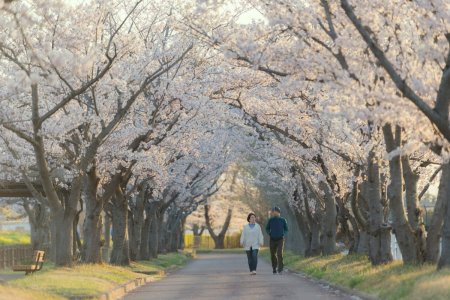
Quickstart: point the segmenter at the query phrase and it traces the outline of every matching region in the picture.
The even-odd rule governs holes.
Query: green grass
[[[132,262],[130,268],[133,272],[151,274],[159,274],[166,270],[178,267],[184,265],[189,261],[189,257],[188,252],[184,252],[180,253],[169,253],[165,255],[161,255],[156,259],[148,261],[144,261]]]
[[[339,254],[323,257],[305,258],[299,255],[295,255],[289,251],[285,253],[285,264],[288,269],[305,273],[315,278],[325,280],[329,282],[354,289],[377,296],[382,299],[393,300],[405,299],[412,300],[429,300],[450,299],[450,270],[436,271],[435,265],[411,266],[404,265],[399,261],[395,261],[391,264],[373,267],[366,256],[351,255],[351,256]],[[267,250],[263,250],[261,254],[265,259],[269,259],[269,254]]]
[[[29,233],[20,231],[0,231],[0,246],[5,246],[19,244],[30,244],[31,242]]]
[[[0,295],[5,299],[23,299],[13,295],[20,293],[25,293],[22,298],[26,299],[27,293],[36,291],[40,293],[29,299],[66,299],[70,297],[91,298],[103,292],[107,292],[117,286],[137,278],[151,275],[154,279],[158,279],[164,276],[164,271],[169,268],[178,267],[186,264],[189,259],[185,253],[170,253],[149,261],[140,261],[131,263],[131,265],[127,267],[114,266],[106,264],[82,264],[69,268],[56,268],[50,264],[45,264],[43,270],[22,278],[10,281],[5,285],[0,285]]]

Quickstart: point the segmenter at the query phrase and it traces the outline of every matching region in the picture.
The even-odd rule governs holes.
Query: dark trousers
[[[254,249],[250,248],[250,250],[246,250],[250,272],[255,271],[256,271],[258,258],[258,249]]]
[[[270,249],[272,266],[274,273],[278,268],[278,272],[284,271],[283,270],[283,266],[284,268],[283,261],[283,254],[284,242],[284,238],[277,240],[270,239]]]

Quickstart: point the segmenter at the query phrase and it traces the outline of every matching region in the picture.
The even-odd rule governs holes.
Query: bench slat
[[[15,265],[14,267],[13,265],[13,270],[16,271],[31,271],[38,270],[38,266],[37,268],[36,265]]]

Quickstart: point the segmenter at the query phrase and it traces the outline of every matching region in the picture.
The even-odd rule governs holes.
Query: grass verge
[[[238,248],[220,249],[203,249],[201,248],[196,250],[196,253],[200,254],[217,253],[222,253],[227,254],[225,253],[232,254],[237,254],[235,253],[241,254],[245,252],[243,248]]]
[[[119,286],[139,277],[152,276],[155,280],[164,276],[164,271],[186,264],[189,259],[186,253],[172,253],[161,255],[155,260],[133,262],[130,266],[126,267],[114,266],[106,264],[83,264],[75,266],[72,268],[56,268],[49,264],[44,265],[43,270],[31,275],[14,280],[9,281],[5,284],[0,286],[0,299],[64,299],[76,297],[87,299],[91,299],[100,293],[107,292]]]
[[[366,256],[360,256],[354,255],[350,256],[340,254],[323,257],[306,258],[287,251],[284,258],[285,265],[290,270],[302,272],[318,279],[322,279],[332,283],[374,295],[382,299],[391,300],[398,300],[402,299],[415,300],[423,300],[428,299],[438,300],[450,299],[450,270],[437,271],[434,265],[413,266],[409,266],[403,265],[399,260],[387,265],[372,267]],[[266,259],[270,259],[269,251],[263,250],[260,254]]]

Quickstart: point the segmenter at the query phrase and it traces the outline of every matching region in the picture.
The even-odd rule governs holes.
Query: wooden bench
[[[45,251],[41,251],[37,250],[39,251],[34,251],[34,253],[33,258],[31,263],[26,265],[15,265],[12,267],[13,271],[25,271],[25,275],[41,270],[43,265],[45,256]]]

